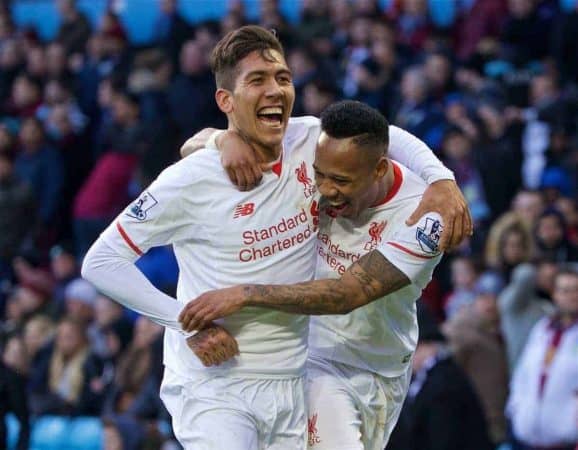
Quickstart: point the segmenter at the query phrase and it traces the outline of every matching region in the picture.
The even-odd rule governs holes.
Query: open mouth
[[[266,107],[258,111],[257,116],[259,120],[269,126],[278,127],[282,126],[283,120],[283,109],[280,107]]]
[[[331,217],[335,217],[340,216],[349,205],[349,203],[347,202],[343,202],[339,203],[331,203],[326,206],[326,213]]]

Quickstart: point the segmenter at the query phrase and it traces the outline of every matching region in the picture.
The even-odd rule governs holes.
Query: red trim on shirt
[[[571,327],[563,327],[561,323],[555,319],[550,322],[548,328],[552,333],[544,358],[539,383],[539,395],[542,396],[549,376],[549,368],[559,348],[564,332]]]
[[[281,175],[282,167],[283,154],[281,153],[279,160],[273,164],[271,168],[272,172],[279,176]]]
[[[428,256],[416,253],[409,249],[399,244],[394,242],[389,241],[386,243],[404,252],[416,257],[423,259],[431,259],[437,256],[437,255]]]
[[[117,229],[129,247],[136,253],[141,257],[143,253],[136,244],[132,241],[119,222],[117,222]]]
[[[402,172],[400,168],[397,164],[390,160],[393,166],[393,170],[394,178],[393,183],[386,195],[382,200],[371,206],[374,207],[380,206],[391,200],[398,192],[401,186],[403,180],[403,176]]]

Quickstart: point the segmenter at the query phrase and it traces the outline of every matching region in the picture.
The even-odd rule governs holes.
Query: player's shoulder
[[[320,127],[320,119],[314,116],[307,115],[307,116],[290,117],[289,122],[289,127],[294,126],[292,127],[299,126],[307,128],[316,127]]]
[[[315,146],[321,130],[320,125],[320,120],[312,116],[304,116],[298,117],[290,118],[286,131],[283,144],[285,157],[292,155],[300,158],[311,159],[313,158]]]
[[[318,135],[320,132],[320,128],[321,126],[320,121],[317,117],[311,116],[302,116],[298,117],[291,117],[288,124],[286,134],[286,140],[297,139],[309,135],[313,134]]]
[[[427,187],[427,185],[425,181],[415,173],[402,164],[396,161],[392,161],[394,169],[394,185],[397,183],[399,187],[397,192],[393,199],[395,205],[409,207],[408,203],[419,202]]]
[[[219,152],[215,149],[203,148],[175,162],[162,171],[158,178],[159,181],[182,185],[191,185],[201,180],[218,176],[224,171],[221,165]]]
[[[401,143],[406,142],[418,140],[420,139],[409,132],[395,125],[389,124],[389,137],[390,143],[392,140],[396,141],[401,141]]]
[[[421,151],[425,149],[431,150],[426,143],[414,135],[403,129],[394,125],[389,125],[389,150],[391,154],[397,153],[411,155],[412,153]]]

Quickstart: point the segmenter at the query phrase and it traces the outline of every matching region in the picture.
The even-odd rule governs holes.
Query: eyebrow
[[[328,174],[323,174],[326,176],[342,181],[350,181],[353,179],[347,176],[336,174],[330,173]],[[313,167],[316,172],[321,172],[315,164],[313,164]]]
[[[264,76],[268,74],[270,72],[263,70],[256,70],[249,72],[245,77],[245,78],[249,78],[255,76]],[[291,70],[284,68],[276,71],[275,72],[275,76],[282,74],[292,76],[292,74]]]

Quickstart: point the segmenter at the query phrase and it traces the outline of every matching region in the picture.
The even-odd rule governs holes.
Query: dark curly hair
[[[323,131],[332,138],[339,139],[353,138],[352,142],[360,148],[366,149],[378,157],[387,155],[387,151],[389,142],[389,126],[388,122],[380,112],[373,108],[363,103],[356,101],[346,100],[337,102],[329,106],[321,115],[321,126]]]
[[[234,86],[237,73],[237,65],[241,60],[254,51],[258,51],[262,57],[267,61],[273,62],[276,59],[270,53],[273,49],[284,56],[284,50],[279,40],[273,32],[262,27],[254,25],[247,25],[235,30],[231,31],[220,40],[212,51],[210,62],[211,69],[215,76],[217,87],[232,90]]]

